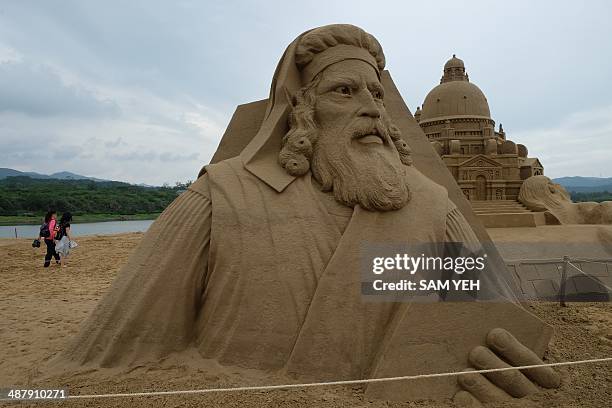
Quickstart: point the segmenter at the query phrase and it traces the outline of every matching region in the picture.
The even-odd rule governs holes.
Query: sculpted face
[[[352,126],[354,130],[363,127],[372,127],[379,122],[384,110],[384,90],[373,68],[368,64],[359,60],[347,60],[332,65],[322,72],[321,77],[316,89],[315,119],[320,128],[341,132]],[[383,135],[357,135],[352,141],[353,145],[363,148],[377,148],[385,145],[390,148],[390,140],[384,140]]]
[[[563,224],[608,224],[612,223],[612,202],[604,202],[600,203],[588,202],[572,203],[570,195],[564,187],[554,182],[547,177],[542,175],[538,175],[529,178],[524,181],[519,193],[519,200],[528,208],[534,211],[547,211],[555,217],[557,221]]]
[[[545,211],[555,209],[565,208],[568,204],[572,204],[570,196],[566,190],[560,185],[555,183],[549,178],[542,175],[530,177],[524,181],[519,193],[519,200],[530,209],[534,211]]]
[[[547,188],[548,192],[555,201],[561,202],[565,201],[567,202],[571,202],[571,198],[569,194],[564,187],[559,184],[553,182],[552,180],[548,179]]]
[[[369,210],[390,210],[402,208],[409,199],[409,192],[405,177],[406,168],[402,163],[398,150],[391,136],[390,124],[384,106],[384,90],[373,67],[360,60],[346,60],[330,66],[322,72],[315,89],[314,120],[317,126],[318,132],[312,155],[311,168],[314,177],[323,187],[324,191],[332,191],[336,199],[342,203],[352,207],[357,204]]]

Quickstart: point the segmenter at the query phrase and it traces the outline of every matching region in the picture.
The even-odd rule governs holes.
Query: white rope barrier
[[[530,259],[527,258],[523,259],[504,259],[504,263],[509,264],[539,264],[560,263],[564,262],[563,258],[552,258]],[[576,258],[570,258],[571,261],[590,263],[602,264],[607,265],[612,265],[612,260],[601,258],[588,259]]]
[[[527,258],[523,259],[504,259],[504,263],[509,264],[539,264],[558,263],[562,263],[564,259],[560,258],[550,258],[534,259],[530,259]]]
[[[532,365],[468,371],[437,373],[417,375],[366,379],[323,382],[294,384],[251,386],[188,390],[162,391],[127,393],[103,394],[79,395],[69,395],[67,399],[117,398],[136,397],[167,396],[186,394],[199,394],[229,392],[252,391],[266,391],[282,389],[304,388],[326,386],[350,385],[370,383],[410,380],[456,376],[467,374],[500,372],[505,371],[531,369],[543,367],[552,367],[594,363],[607,363],[612,362],[612,357],[594,359]]]
[[[577,258],[575,258],[571,260],[578,262],[591,263],[607,265],[612,265],[612,261],[594,260],[583,259]]]

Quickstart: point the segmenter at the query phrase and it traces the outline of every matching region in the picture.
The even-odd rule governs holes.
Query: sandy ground
[[[565,255],[576,258],[599,259],[612,259],[612,225],[548,225],[535,228],[491,228],[487,231],[495,243],[503,258],[507,260],[530,259],[542,259],[561,258]]]
[[[192,367],[174,365],[169,361],[156,366],[135,368],[129,372],[102,371],[48,378],[42,376],[39,368],[63,347],[108,288],[118,270],[141,239],[143,234],[118,235],[81,238],[67,268],[42,268],[43,250],[30,248],[30,240],[0,239],[0,349],[0,388],[12,386],[49,387],[66,386],[73,395],[82,394],[160,390],[197,389],[223,386],[239,386],[227,377]],[[365,400],[359,387],[326,387],[282,391],[148,397],[120,399],[73,400],[62,402],[60,406],[115,407],[191,407],[202,406],[257,407],[272,406],[295,407],[450,407],[453,403],[424,401],[405,403]],[[612,304],[571,304],[566,309],[551,303],[529,304],[533,312],[555,328],[555,334],[546,357],[546,361],[564,361],[608,357],[612,356]],[[541,393],[503,406],[530,407],[612,407],[612,364],[574,366],[561,368],[563,381],[561,389]],[[34,403],[17,403],[13,406],[41,406]],[[59,402],[45,402],[44,406],[59,406]],[[255,383],[270,382],[274,379],[259,379]],[[516,233],[524,239],[526,228]],[[504,236],[503,231],[498,229],[494,234]]]

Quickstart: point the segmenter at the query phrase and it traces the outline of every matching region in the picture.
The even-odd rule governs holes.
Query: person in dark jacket
[[[62,267],[67,267],[67,261],[71,248],[72,241],[71,228],[70,222],[72,221],[72,216],[70,212],[64,212],[61,217],[59,224],[59,230],[56,236],[56,249],[60,256],[60,263]]]
[[[47,251],[45,257],[44,266],[45,268],[49,267],[52,258],[55,258],[56,263],[59,264],[60,262],[60,255],[56,251],[55,247],[56,243],[55,237],[59,229],[59,226],[57,222],[57,216],[55,210],[49,210],[45,216],[45,222],[48,226],[49,235],[43,238],[47,248]]]

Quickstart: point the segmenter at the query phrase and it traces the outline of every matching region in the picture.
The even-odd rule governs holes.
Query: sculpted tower
[[[543,174],[543,167],[537,158],[529,158],[526,146],[508,140],[501,124],[495,130],[495,122],[491,117],[488,101],[481,89],[470,81],[463,61],[454,55],[444,66],[444,72],[439,85],[432,89],[426,97],[421,108],[416,108],[415,117],[430,141],[456,179],[464,194],[469,201],[500,200],[516,200],[523,181],[530,176]]]

